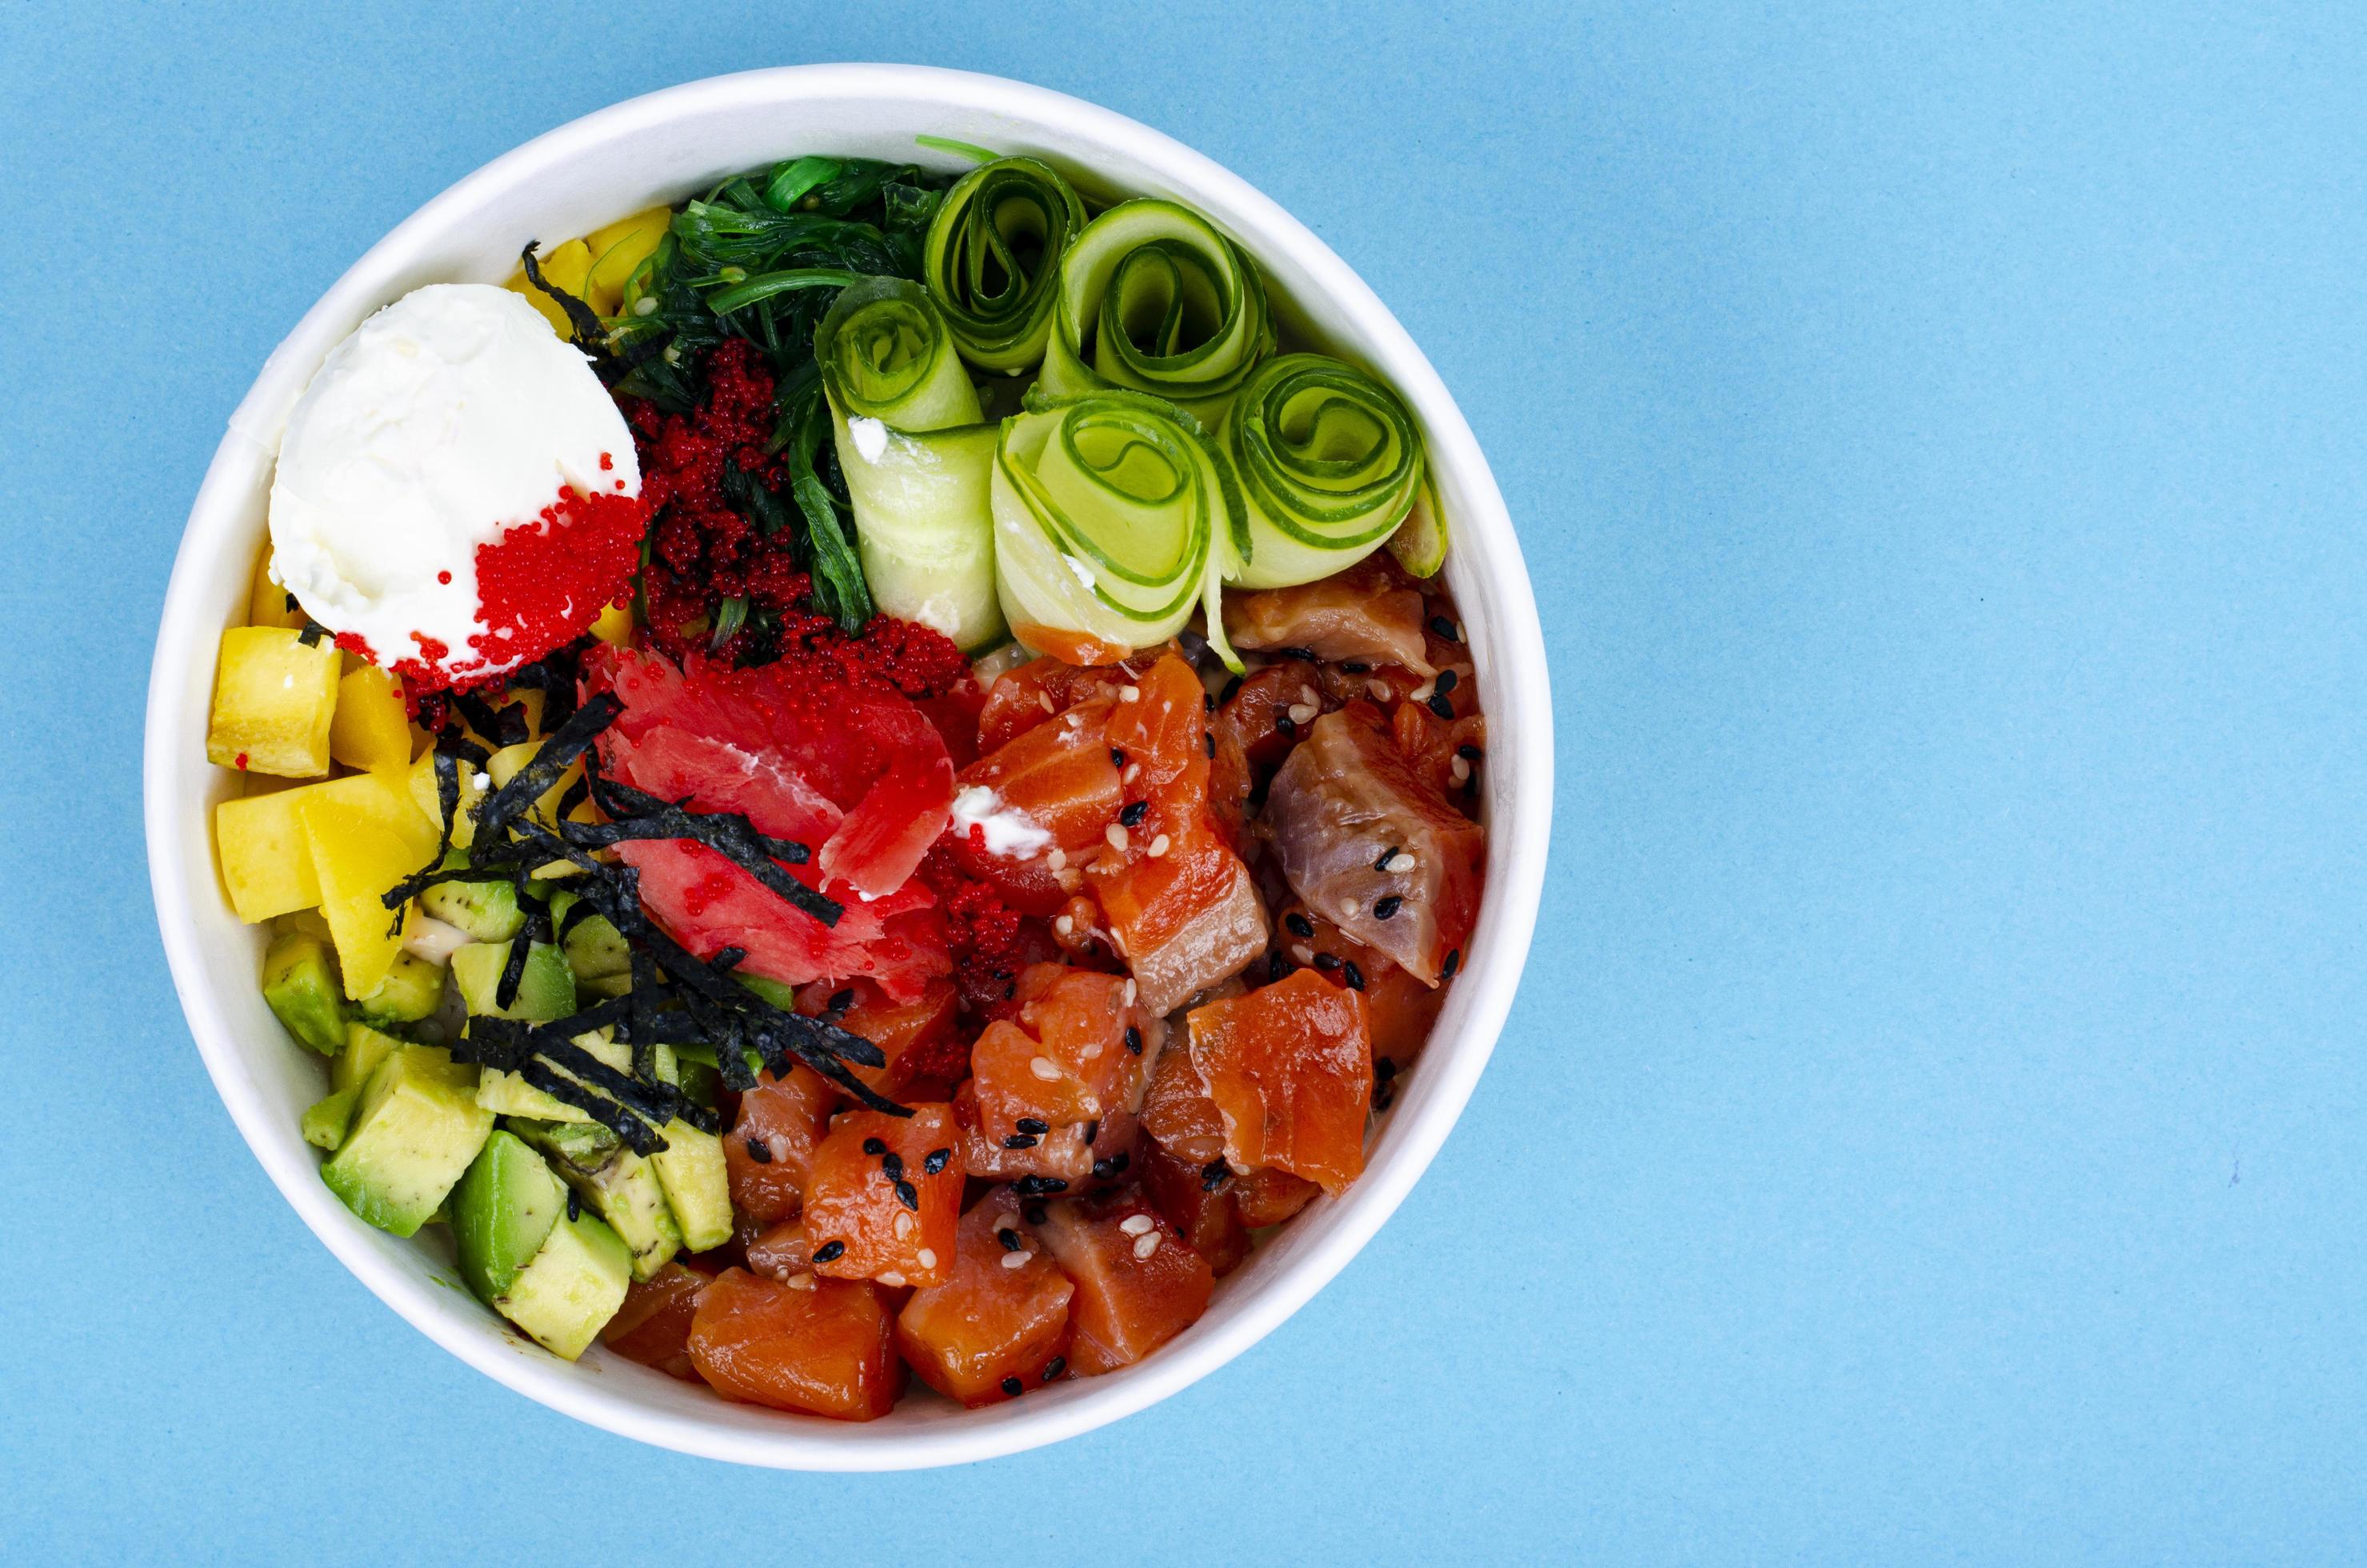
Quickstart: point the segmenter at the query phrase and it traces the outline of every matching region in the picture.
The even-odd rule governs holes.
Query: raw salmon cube
[[[838,1117],[812,1157],[802,1217],[816,1272],[838,1278],[875,1279],[889,1287],[941,1284],[951,1273],[965,1176],[949,1105],[917,1106],[909,1119],[871,1111],[849,1111]]]
[[[736,1268],[726,1270],[700,1294],[688,1338],[688,1353],[698,1374],[727,1399],[847,1420],[870,1420],[888,1414],[900,1392],[903,1369],[894,1351],[894,1322],[881,1292],[868,1282],[797,1276],[789,1282],[775,1282]]]
[[[1207,1306],[1215,1278],[1209,1263],[1177,1233],[1138,1187],[1129,1187],[1106,1201],[1063,1199],[1046,1205],[1046,1218],[1036,1230],[1077,1291],[1070,1306],[1073,1335],[1068,1360],[1079,1376],[1093,1376],[1137,1362],[1196,1322]]]
[[[986,1193],[960,1221],[952,1275],[944,1283],[917,1290],[898,1314],[897,1343],[906,1360],[925,1383],[970,1407],[997,1403],[1059,1375],[1070,1332],[1069,1307],[1074,1288],[1047,1255],[1021,1215],[1021,1200],[1004,1187]]]

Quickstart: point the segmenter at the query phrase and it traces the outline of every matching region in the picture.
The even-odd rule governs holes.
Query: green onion
[[[1041,388],[1053,396],[1071,396],[1108,387],[1138,390],[1173,402],[1205,421],[1215,422],[1274,341],[1264,283],[1245,254],[1199,215],[1169,200],[1136,199],[1110,208],[1084,229],[1061,260],[1058,313],[1040,375]]]
[[[1103,392],[1063,400],[1030,394],[1027,412],[1005,423],[991,477],[998,587],[1005,615],[1021,639],[1035,643],[1090,642],[1127,651],[1159,643],[1181,630],[1196,606],[1206,604],[1215,647],[1233,665],[1217,602],[1223,554],[1217,542],[1229,525],[1228,483],[1214,448],[1190,413],[1160,399],[1129,392]]]
[[[979,401],[942,316],[923,288],[902,278],[871,278],[845,289],[819,324],[815,350],[832,415],[836,453],[853,502],[862,565],[874,602],[888,614],[932,626],[968,651],[993,642],[1004,631],[994,591],[994,545],[988,488],[998,431],[982,421]]]
[[[1414,504],[1424,474],[1423,448],[1404,404],[1389,388],[1347,363],[1313,354],[1291,354],[1269,360],[1249,378],[1225,423],[1219,442],[1234,470],[1244,505],[1231,538],[1236,555],[1227,580],[1248,588],[1273,588],[1316,581],[1359,561],[1391,535]]]
[[[1086,222],[1083,205],[1069,184],[1052,168],[1031,157],[995,160],[962,177],[945,196],[927,232],[923,275],[965,358],[985,369],[1016,372],[1041,360],[1052,325],[1061,256]]]

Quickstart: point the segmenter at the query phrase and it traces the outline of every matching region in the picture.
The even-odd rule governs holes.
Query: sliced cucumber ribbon
[[[1229,478],[1206,433],[1188,413],[1162,400],[1131,392],[1100,392],[1065,398],[1031,395],[1027,412],[1006,422],[995,460],[991,491],[997,550],[997,585],[1005,615],[1022,641],[1047,642],[1046,632],[1121,652],[1158,643],[1181,631],[1195,607],[1205,605],[1221,657],[1237,664],[1224,639],[1217,598],[1225,553],[1219,541],[1229,517]]]
[[[980,405],[943,318],[925,290],[909,280],[877,276],[845,288],[816,330],[816,352],[832,413],[836,450],[854,506],[860,554],[873,599],[884,613],[932,626],[968,651],[994,642],[1004,631],[995,592],[994,530],[989,487],[999,432],[981,421]]]
[[[1106,388],[1138,390],[1169,401],[1213,425],[1275,339],[1263,280],[1242,250],[1197,214],[1171,201],[1145,199],[1123,202],[1100,214],[1078,235],[1060,263],[1058,307],[1038,381],[1045,393],[1070,397]]]
[[[1056,308],[1061,257],[1087,223],[1082,202],[1060,174],[1035,158],[1017,156],[994,160],[966,175],[947,191],[927,233],[922,274],[964,358],[984,369],[1013,373],[1032,368],[1043,358]]]
[[[1235,517],[1228,581],[1247,588],[1273,588],[1311,582],[1353,564],[1388,538],[1415,504],[1425,471],[1422,443],[1403,403],[1388,387],[1343,361],[1314,354],[1290,354],[1266,361],[1250,377],[1228,415],[1218,441],[1238,479],[1242,507]]]

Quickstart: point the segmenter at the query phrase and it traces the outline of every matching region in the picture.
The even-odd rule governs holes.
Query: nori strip
[[[569,843],[581,849],[605,848],[628,840],[693,840],[724,856],[780,898],[827,926],[835,926],[844,906],[786,873],[776,861],[805,864],[810,853],[804,844],[764,835],[742,814],[696,812],[587,770],[593,799],[612,820],[603,824],[561,823],[559,831]]]
[[[597,315],[581,300],[549,284],[542,276],[536,254],[538,242],[529,239],[521,253],[521,266],[528,284],[558,303],[570,324],[572,337],[578,347],[602,359],[614,359],[606,351],[606,336]],[[604,376],[604,381],[615,378]]]
[[[475,811],[479,835],[497,837],[527,812],[592,744],[622,710],[623,703],[611,692],[602,692],[577,710],[545,741],[533,758],[507,782],[484,799]]]

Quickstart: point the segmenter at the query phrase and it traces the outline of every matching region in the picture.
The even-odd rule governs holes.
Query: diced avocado
[[[684,1239],[653,1163],[617,1143],[595,1165],[582,1156],[589,1147],[552,1134],[579,1124],[520,1122],[517,1131],[531,1142],[549,1148],[545,1137],[577,1153],[558,1154],[557,1172],[608,1221],[631,1254],[634,1278],[646,1280],[682,1248]]]
[[[380,1025],[419,1022],[434,1015],[441,1001],[446,979],[445,969],[407,952],[399,954],[388,974],[379,986],[357,1004],[362,1017]]]
[[[794,987],[764,976],[746,973],[736,973],[733,977],[743,987],[776,1007],[793,1012],[796,1007],[796,995]]]
[[[588,1212],[561,1219],[533,1257],[493,1304],[507,1318],[550,1352],[571,1361],[579,1357],[622,1304],[630,1283],[630,1254],[615,1231]]]
[[[335,1054],[345,1040],[346,1015],[343,983],[334,952],[327,943],[313,936],[291,932],[275,937],[266,952],[262,979],[263,994],[273,1011],[299,1041],[323,1054]]]
[[[559,1122],[592,1122],[589,1113],[563,1102],[528,1082],[517,1072],[488,1069],[479,1080],[478,1103],[499,1115]],[[621,1072],[630,1071],[631,1046],[612,1040],[610,1030],[603,1029],[575,1037],[573,1041],[606,1064]],[[574,1077],[562,1068],[553,1068],[563,1076]]]
[[[511,1131],[558,1162],[561,1167],[586,1176],[596,1172],[607,1164],[623,1146],[620,1138],[611,1130],[592,1122],[547,1122],[521,1119],[511,1123]]]
[[[565,1207],[565,1191],[541,1154],[508,1131],[493,1131],[455,1190],[451,1203],[459,1267],[463,1279],[480,1299],[491,1303],[505,1293],[547,1240]]]
[[[470,1016],[549,1022],[576,1011],[574,983],[562,952],[552,944],[530,943],[514,1002],[506,1008],[496,1004],[499,983],[510,955],[509,943],[471,943],[454,950],[449,965]]]
[[[323,1180],[360,1219],[397,1235],[410,1236],[433,1215],[476,1156],[492,1130],[493,1115],[474,1103],[476,1068],[455,1063],[441,1048],[404,1045],[391,1052],[373,1072],[359,1097],[351,1129],[335,1155],[323,1167]]]
[[[726,1165],[720,1139],[676,1119],[661,1130],[668,1146],[651,1156],[685,1247],[696,1253],[722,1245],[733,1233],[733,1222]]]
[[[345,1033],[345,1048],[331,1067],[332,1090],[351,1093],[357,1099],[379,1064],[406,1043],[359,1021],[347,1023]]]
[[[564,952],[580,985],[604,994],[621,994],[630,983],[630,951],[614,924],[601,914],[583,914],[570,926],[560,917]]]
[[[507,943],[523,926],[525,917],[517,900],[515,886],[505,881],[445,882],[430,886],[418,896],[424,913],[460,930],[477,943]]]
[[[333,1153],[340,1147],[347,1134],[357,1096],[353,1090],[340,1090],[333,1093],[308,1108],[300,1119],[300,1126],[302,1135],[309,1143]]]

